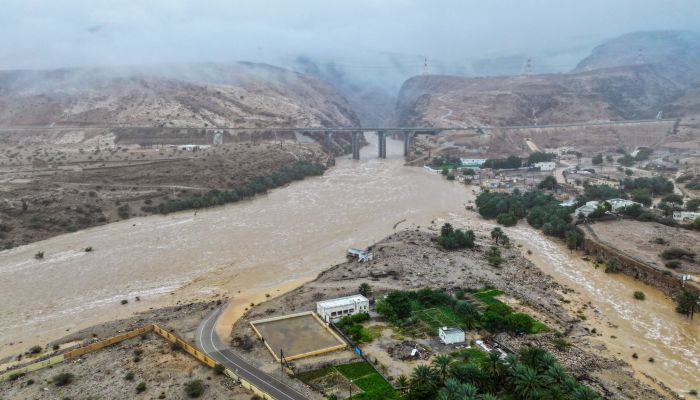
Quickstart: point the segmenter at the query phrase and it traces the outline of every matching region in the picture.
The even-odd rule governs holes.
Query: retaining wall
[[[102,349],[106,347],[141,335],[149,332],[153,332],[172,343],[178,343],[184,351],[191,355],[196,359],[206,365],[213,368],[219,363],[215,360],[198,349],[180,336],[157,325],[150,324],[125,333],[113,336],[85,346],[27,365],[4,372],[0,376],[0,382],[7,381],[12,377],[17,375],[35,371],[50,366],[58,364],[66,360],[77,358],[85,354]],[[224,369],[224,374],[240,383],[242,387],[244,387],[263,399],[275,400],[275,397],[257,387],[228,369]]]
[[[633,277],[660,290],[665,294],[669,296],[673,296],[683,289],[687,290],[700,294],[700,285],[695,282],[682,282],[680,276],[669,270],[663,270],[648,264],[601,241],[593,231],[589,227],[584,225],[584,230],[585,236],[583,246],[583,250],[588,253],[607,261],[614,259],[620,263],[620,272]]]

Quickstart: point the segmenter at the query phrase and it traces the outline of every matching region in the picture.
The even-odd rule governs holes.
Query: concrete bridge
[[[376,133],[378,137],[378,156],[386,159],[386,134],[402,134],[404,138],[404,156],[408,154],[412,138],[419,134],[436,135],[446,131],[463,131],[470,130],[482,135],[488,131],[497,130],[510,130],[558,128],[596,126],[669,122],[678,122],[678,119],[653,119],[578,122],[543,125],[477,126],[455,127],[342,127],[338,128],[320,127],[280,127],[258,128],[232,127],[223,126],[198,128],[194,127],[162,126],[147,126],[120,124],[96,125],[72,125],[68,123],[61,125],[53,124],[46,126],[0,126],[0,132],[25,131],[74,130],[133,129],[157,129],[169,131],[173,130],[194,129],[200,131],[231,132],[276,132],[321,133],[325,135],[324,144],[329,147],[333,142],[333,135],[340,134],[352,134],[352,149],[353,159],[359,159],[359,139],[361,133]]]
[[[412,128],[353,128],[317,129],[319,128],[307,129],[296,129],[295,132],[302,133],[321,133],[325,134],[323,143],[326,148],[332,147],[334,135],[343,134],[348,134],[352,135],[351,141],[352,147],[352,159],[360,160],[360,135],[366,133],[376,133],[378,140],[378,158],[386,158],[386,135],[393,134],[403,135],[404,147],[403,152],[404,156],[407,156],[410,148],[411,142],[414,136],[418,134],[424,134],[435,135],[444,130],[449,130],[449,128],[445,129],[437,128],[424,128],[420,129]]]

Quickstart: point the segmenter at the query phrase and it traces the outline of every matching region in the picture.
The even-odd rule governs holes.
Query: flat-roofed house
[[[361,313],[369,313],[369,300],[363,296],[358,294],[356,295],[349,296],[317,302],[317,313],[325,322],[335,322],[346,316]]]

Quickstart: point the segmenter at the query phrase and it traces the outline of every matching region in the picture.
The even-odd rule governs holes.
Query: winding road
[[[241,378],[249,382],[261,390],[279,400],[306,400],[306,397],[295,390],[256,368],[228,349],[221,342],[218,336],[215,332],[215,325],[222,308],[218,308],[213,311],[198,326],[195,339],[202,351],[236,374]]]

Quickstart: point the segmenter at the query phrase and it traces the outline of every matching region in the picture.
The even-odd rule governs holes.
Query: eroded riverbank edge
[[[640,381],[630,365],[616,357],[602,343],[590,340],[592,335],[583,325],[574,312],[575,307],[589,307],[577,299],[575,291],[558,283],[522,255],[518,246],[503,250],[506,261],[501,268],[490,267],[486,261],[485,251],[492,243],[485,230],[477,229],[479,249],[447,252],[436,247],[434,233],[417,230],[407,230],[389,236],[374,245],[375,260],[366,264],[351,262],[339,264],[323,272],[315,279],[287,293],[254,306],[245,307],[242,318],[236,321],[231,330],[229,338],[240,353],[261,369],[273,372],[276,366],[264,345],[257,340],[250,328],[249,321],[315,309],[315,302],[322,298],[338,297],[355,293],[360,283],[368,283],[374,287],[374,296],[380,296],[392,290],[401,289],[413,290],[425,287],[444,288],[452,291],[491,285],[504,291],[515,308],[536,316],[551,327],[564,334],[571,347],[567,351],[558,350],[552,343],[553,333],[522,337],[511,337],[500,335],[499,339],[515,347],[534,344],[544,347],[555,355],[577,378],[593,387],[608,398],[678,398],[676,394],[649,379]],[[294,362],[302,371],[352,357],[347,351]]]

